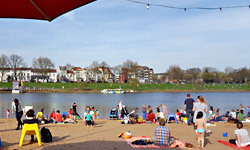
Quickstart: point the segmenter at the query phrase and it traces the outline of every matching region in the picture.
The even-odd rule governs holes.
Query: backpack
[[[41,129],[41,134],[42,142],[47,143],[52,142],[52,135],[49,129],[48,129],[44,127]]]

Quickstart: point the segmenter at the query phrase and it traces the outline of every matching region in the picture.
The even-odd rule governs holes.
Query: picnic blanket
[[[172,148],[177,147],[177,144],[179,148],[185,148],[185,143],[184,143],[179,140],[175,139],[173,143],[168,147],[157,146],[157,145],[152,144],[142,145],[138,145],[132,144],[132,142],[137,140],[151,138],[151,136],[142,136],[138,137],[134,136],[130,138],[125,138],[124,140],[133,148]]]
[[[221,141],[219,140],[218,142],[230,147],[234,149],[237,149],[238,148],[237,145],[235,145],[228,142],[230,141]],[[250,146],[246,147],[241,147],[242,150],[250,150]]]

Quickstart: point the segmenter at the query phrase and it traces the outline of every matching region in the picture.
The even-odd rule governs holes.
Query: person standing
[[[20,126],[22,129],[22,123],[21,119],[23,115],[24,109],[22,105],[20,104],[18,99],[14,99],[14,101],[12,103],[12,114],[14,114],[14,110],[15,111],[17,122],[18,120],[18,124],[16,130],[19,130]]]
[[[185,111],[186,109],[187,121],[188,125],[191,125],[191,123],[193,119],[193,116],[194,112],[193,111],[194,101],[195,103],[194,99],[191,98],[189,93],[188,95],[187,93],[187,98],[184,103]]]
[[[76,120],[77,110],[77,106],[75,102],[72,106],[72,112],[74,123]]]
[[[196,120],[197,114],[200,110],[203,114],[203,117],[202,117],[205,121],[207,119],[206,115],[206,111],[207,113],[208,111],[207,105],[203,102],[205,102],[205,100],[202,96],[198,96],[197,99],[198,102],[194,104],[194,108],[193,109],[194,113],[193,122],[197,121]]]
[[[163,104],[159,105],[162,107],[164,119],[165,118],[169,115],[168,114],[167,107]]]
[[[121,119],[121,113],[123,105],[122,102],[124,101],[120,100],[118,112],[119,116],[119,119]]]

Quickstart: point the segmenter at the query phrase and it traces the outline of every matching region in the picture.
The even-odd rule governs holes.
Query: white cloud
[[[65,18],[71,21],[74,21],[75,19],[75,11],[71,11],[63,15],[64,17]]]

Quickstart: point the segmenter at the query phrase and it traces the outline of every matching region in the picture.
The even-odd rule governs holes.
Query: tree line
[[[225,71],[220,71],[216,68],[210,67],[205,67],[201,69],[199,68],[189,68],[185,70],[181,69],[178,65],[171,65],[167,70],[161,80],[166,80],[166,78],[174,82],[180,82],[197,83],[201,83],[199,82],[206,83],[245,83],[250,81],[250,68],[244,67],[236,69],[235,69],[231,67],[227,67],[223,70]]]
[[[244,67],[236,69],[231,67],[226,67],[223,72],[216,68],[210,67],[199,68],[193,67],[194,68],[189,68],[185,70],[179,67],[179,65],[171,65],[163,75],[160,79],[155,77],[155,82],[165,82],[166,80],[175,82],[200,83],[200,82],[205,83],[244,83],[250,81],[250,68]],[[24,68],[28,66],[22,57],[16,54],[11,54],[13,55],[8,56],[2,53],[0,57],[0,62],[1,76],[2,80],[7,68],[12,68],[14,71],[14,79],[17,80],[17,73],[16,68]],[[130,69],[134,66],[139,65],[137,61],[127,60],[124,62],[116,66],[111,67],[108,63],[104,61],[100,63],[98,61],[94,61],[88,66],[85,68],[108,67],[114,74],[118,74],[122,73],[122,68],[126,68]],[[38,70],[44,77],[49,71],[49,69],[54,69],[55,65],[51,59],[47,57],[39,57],[33,59],[32,64],[32,68]],[[71,70],[74,66],[69,63],[65,65],[67,70]]]
[[[17,68],[27,68],[27,63],[25,63],[23,58],[21,56],[14,54],[9,55],[11,56],[4,55],[6,54],[1,54],[0,59],[1,78],[2,81],[7,68],[9,68],[13,69],[14,73],[13,78],[13,80],[17,80],[17,76],[18,76],[17,72]],[[38,58],[34,58],[32,62],[32,67],[33,69],[37,69],[38,72],[42,74],[42,76],[46,76],[46,75],[49,71],[49,69],[53,69],[55,65],[54,64],[50,58],[46,57],[40,57]]]

